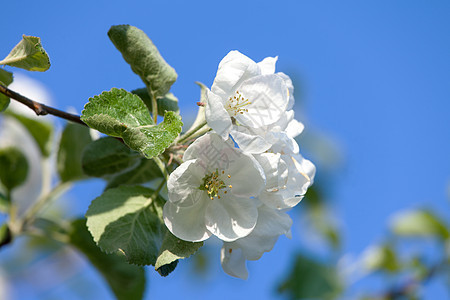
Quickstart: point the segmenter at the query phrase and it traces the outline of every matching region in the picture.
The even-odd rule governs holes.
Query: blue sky
[[[219,61],[231,50],[238,50],[257,61],[267,56],[279,56],[277,69],[290,75],[300,85],[296,86],[299,103],[296,116],[306,124],[306,134],[322,136],[333,144],[342,161],[332,169],[332,178],[326,187],[338,218],[342,220],[345,251],[358,255],[368,244],[381,240],[391,215],[401,209],[428,206],[440,211],[443,217],[449,218],[448,190],[450,175],[450,54],[450,2],[446,1],[271,1],[178,1],[98,1],[82,2],[50,1],[9,1],[2,5],[0,57],[5,56],[24,34],[40,36],[53,64],[47,73],[27,73],[50,89],[55,106],[62,109],[73,107],[79,114],[88,98],[116,86],[130,90],[143,86],[109,40],[106,33],[111,25],[129,24],[142,28],[154,42],[167,62],[175,68],[179,76],[171,91],[179,97],[182,114],[195,113],[199,92],[195,80],[211,86]],[[289,264],[289,254],[302,244],[297,240],[300,228],[294,224],[294,240],[281,239],[273,251],[265,255],[261,261],[251,264],[249,281],[239,281],[224,275],[217,260],[211,277],[189,280],[189,266],[181,264],[177,273],[162,279],[153,272],[149,272],[150,284],[147,296],[172,295],[194,295],[200,290],[204,299],[214,294],[216,299],[256,296],[260,299],[271,299],[275,283]],[[71,196],[82,198],[81,203],[85,206],[101,192],[102,186],[96,182],[75,189]],[[300,146],[307,157],[313,160],[319,156],[313,146]],[[318,163],[318,178],[329,171],[327,165]]]

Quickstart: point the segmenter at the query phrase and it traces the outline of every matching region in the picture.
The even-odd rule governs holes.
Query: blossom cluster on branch
[[[164,207],[163,215],[166,226],[173,234],[182,240],[196,242],[203,241],[214,235],[223,241],[221,252],[221,264],[227,274],[240,278],[247,278],[246,260],[259,260],[264,252],[271,251],[280,235],[290,236],[292,221],[286,212],[299,203],[313,181],[315,173],[315,166],[300,155],[298,143],[293,139],[303,131],[304,125],[294,118],[294,101],[292,80],[283,73],[275,73],[276,57],[268,57],[257,63],[237,51],[231,51],[220,63],[211,89],[206,91],[205,115],[207,124],[213,130],[194,141],[186,150],[183,156],[183,163],[171,173],[167,184],[168,188],[169,198]]]

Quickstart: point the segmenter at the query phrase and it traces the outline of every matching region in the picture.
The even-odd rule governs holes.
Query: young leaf
[[[26,180],[28,173],[28,169],[29,165],[27,160],[23,153],[17,148],[13,147],[6,148],[0,149],[0,180],[4,187],[9,191],[22,184]]]
[[[13,80],[13,74],[3,69],[0,69],[0,84],[7,86],[11,84]],[[4,111],[8,106],[10,102],[10,98],[3,94],[0,94],[0,112]]]
[[[299,254],[297,257],[292,269],[291,273],[286,276],[286,280],[278,287],[278,292],[281,293],[287,294],[288,298],[295,299],[336,299],[342,289],[342,284],[336,268],[325,264]]]
[[[166,110],[167,111],[172,111],[178,114],[179,114],[178,98],[171,93],[167,93],[163,98],[159,98],[157,99],[158,111],[158,115],[163,116],[164,116]],[[152,112],[152,102],[150,97],[146,88],[142,88],[134,90],[133,89],[132,93],[138,95],[145,104],[150,112]]]
[[[53,130],[51,123],[39,120],[32,119],[19,114],[16,114],[8,110],[7,114],[13,117],[19,121],[29,132],[36,142],[41,152],[44,157],[49,157],[51,150],[51,145]]]
[[[124,172],[117,174],[110,178],[108,183],[105,189],[108,189],[120,186],[121,185],[132,185],[145,183],[150,181],[154,179],[164,177],[160,169],[153,160],[142,158],[137,166],[124,171]]]
[[[379,271],[396,272],[400,269],[400,265],[398,260],[397,255],[392,246],[388,244],[377,246],[373,246],[366,251],[363,260],[363,264],[366,269],[370,271]]]
[[[412,211],[406,211],[401,213],[394,217],[391,223],[391,230],[396,234],[402,236],[408,236],[415,237],[413,236],[424,237],[436,237],[440,238],[444,240],[450,237],[449,229],[447,227],[435,214],[430,211],[426,210],[414,210]]]
[[[82,171],[81,162],[82,150],[92,141],[88,127],[72,123],[67,123],[61,137],[57,158],[57,169],[61,179],[64,182],[82,179],[86,177]]]
[[[71,221],[71,228],[69,234],[70,243],[77,249],[84,254],[89,261],[93,264],[108,283],[118,300],[139,300],[143,298],[145,287],[145,270],[140,267],[128,264],[123,256],[117,253],[107,254],[101,251],[96,245],[92,239],[92,237],[86,227],[86,221],[82,219]]]
[[[170,265],[179,259],[183,259],[188,257],[194,254],[199,248],[203,246],[203,242],[190,242],[182,240],[176,237],[171,233],[167,231],[162,244],[155,266],[155,270],[157,270],[163,276],[167,276],[174,268],[169,272],[163,267]]]
[[[39,37],[36,37],[23,35],[21,40],[11,51],[6,58],[1,61],[0,60],[0,64],[12,66],[20,68],[31,71],[38,71],[42,72],[48,70],[50,67],[50,61],[48,56],[46,52],[42,46]]]
[[[10,200],[6,196],[1,193],[0,194],[0,212],[3,213],[8,213],[10,210],[10,204],[11,206]]]
[[[88,126],[108,135],[122,138],[127,145],[132,149],[142,153],[146,158],[151,158],[160,154],[171,144],[181,131],[182,124],[181,117],[172,112],[166,112],[163,122],[157,125],[154,124],[150,116],[146,107],[139,97],[122,89],[113,88],[112,90],[90,98],[83,111],[81,118]]]
[[[98,177],[119,172],[137,163],[140,156],[139,154],[133,151],[117,139],[110,137],[106,137],[97,140],[87,145],[82,154],[82,167],[85,174],[91,176]]]
[[[104,251],[108,253],[116,252],[118,250],[124,253],[130,263],[138,265],[154,265],[157,257],[164,233],[166,232],[165,226],[159,216],[162,214],[161,201],[156,201],[151,197],[154,197],[154,191],[150,189],[138,186],[124,186],[107,190],[100,196],[93,200],[86,214],[88,228],[98,246]]]
[[[0,227],[0,248],[10,243],[12,243],[11,242],[13,238],[12,234],[7,224],[6,223],[1,226]]]
[[[176,81],[177,75],[174,69],[168,64],[165,61],[153,43],[143,31],[133,26],[127,25],[112,26],[108,32],[109,37],[115,46],[122,54],[125,60],[131,67],[134,73],[140,76],[147,88],[154,98],[162,97],[168,93],[172,84]]]

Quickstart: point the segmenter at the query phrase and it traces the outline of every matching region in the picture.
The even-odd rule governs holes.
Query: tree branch
[[[60,118],[86,126],[88,125],[81,121],[80,116],[72,114],[53,108],[41,103],[32,100],[16,92],[15,92],[0,84],[0,93],[1,93],[27,106],[35,112],[38,116],[50,114]]]

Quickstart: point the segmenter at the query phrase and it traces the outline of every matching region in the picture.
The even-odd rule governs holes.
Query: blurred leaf
[[[154,124],[146,107],[139,97],[124,90],[113,88],[111,91],[103,93],[90,99],[82,113],[81,119],[92,128],[111,136],[121,137],[130,148],[144,154],[147,158],[151,158],[160,154],[171,144],[181,131],[182,124],[181,117],[172,112],[166,112],[163,122],[157,125]]]
[[[203,246],[203,242],[190,242],[182,240],[176,237],[171,233],[167,231],[162,244],[158,257],[156,261],[155,268],[162,276],[167,276],[172,270],[168,274],[165,269],[164,266],[170,265],[180,259],[184,259],[194,254],[199,248]],[[165,272],[161,272],[162,269]]]
[[[314,227],[327,241],[333,248],[334,250],[338,250],[341,245],[341,240],[340,233],[336,224],[332,220],[327,210],[327,207],[322,203],[318,202],[310,207],[310,211],[308,215],[311,219]]]
[[[64,182],[82,179],[86,177],[82,171],[81,160],[83,150],[92,140],[88,127],[73,123],[67,123],[65,128],[62,134],[59,146],[57,158],[57,169],[61,179]]]
[[[12,147],[0,149],[0,180],[5,188],[9,191],[20,185],[24,183],[27,177],[29,165],[27,160],[23,153],[18,148]]]
[[[69,235],[71,244],[84,254],[103,276],[116,296],[120,300],[138,300],[143,298],[146,282],[144,269],[127,263],[124,256],[117,253],[109,254],[103,253],[96,245],[86,227],[86,222],[84,219],[74,220],[71,224],[71,229]]]
[[[163,116],[164,116],[166,110],[167,111],[172,111],[178,114],[179,114],[178,98],[176,97],[171,93],[167,93],[163,98],[159,98],[157,99],[158,111],[158,115]],[[152,112],[152,102],[150,97],[146,88],[142,88],[134,90],[133,89],[132,93],[138,95],[145,104],[150,112]]]
[[[0,248],[12,242],[12,235],[8,225],[7,224],[3,224],[0,228]]]
[[[155,196],[154,190],[138,186],[126,186],[106,190],[102,195],[93,200],[86,214],[87,220],[87,225],[97,245],[104,251],[108,253],[116,252],[118,250],[124,253],[130,263],[140,265],[154,265],[166,230],[161,218],[162,214],[162,201],[156,201],[151,198]]]
[[[90,176],[98,177],[119,172],[135,164],[141,156],[137,153],[129,148],[121,142],[115,138],[109,137],[105,137],[92,142],[85,147],[82,156],[82,166],[84,173]]]
[[[164,177],[160,169],[153,160],[142,158],[137,166],[115,175],[109,179],[108,183],[105,189],[108,189],[120,186],[121,185],[132,185],[145,183],[150,181],[154,179]]]
[[[115,46],[122,54],[126,62],[130,65],[133,72],[140,76],[140,77],[146,85],[149,92],[155,98],[162,97],[168,93],[172,84],[176,81],[177,77],[175,70],[169,65],[165,61],[154,44],[143,31],[133,26],[127,25],[112,26],[108,32],[109,37]]]
[[[13,81],[13,74],[3,69],[0,69],[0,84],[6,86],[10,85]],[[0,94],[0,112],[4,111],[8,106],[10,102],[10,98],[3,94]]]
[[[19,114],[14,113],[10,111],[7,114],[13,117],[19,121],[29,132],[36,142],[41,152],[44,157],[49,157],[51,150],[51,141],[53,130],[51,123],[39,120],[32,119]]]
[[[287,295],[289,299],[335,299],[341,291],[341,282],[335,267],[329,266],[302,255],[298,254],[296,258],[295,263],[290,273],[287,277],[284,282],[279,285],[278,292]]]
[[[400,265],[396,254],[392,246],[388,244],[383,244],[385,245],[373,246],[368,249],[364,255],[363,260],[364,267],[368,270],[373,272],[378,271],[384,271],[393,273],[399,271]]]
[[[421,237],[437,237],[443,239],[443,240],[448,239],[450,235],[449,230],[444,222],[439,219],[433,212],[426,210],[414,210],[412,211],[406,211],[399,214],[394,217],[391,223],[390,227],[392,232],[400,236]]]
[[[10,208],[10,204],[11,204],[9,200],[6,196],[1,193],[0,194],[0,212],[3,213],[8,213]]]
[[[42,72],[48,70],[50,67],[50,61],[48,56],[46,52],[42,46],[39,37],[36,37],[23,35],[21,40],[11,51],[6,58],[1,61],[0,60],[0,64],[7,65],[31,71],[38,71]]]

